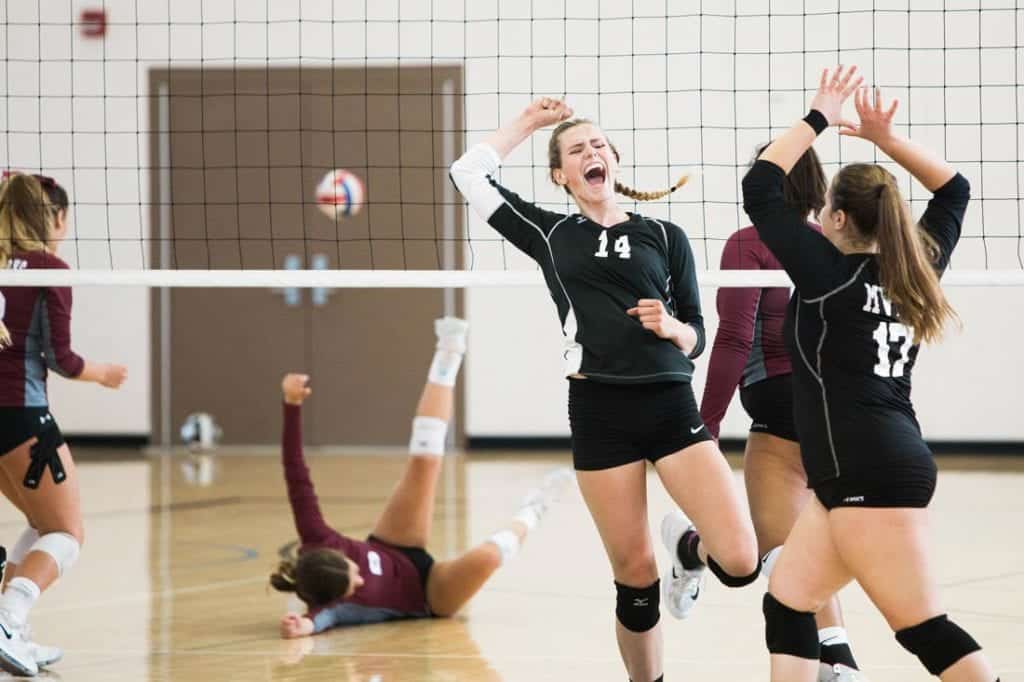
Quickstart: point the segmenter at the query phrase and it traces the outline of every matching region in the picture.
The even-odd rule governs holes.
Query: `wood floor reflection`
[[[286,642],[278,639],[276,623],[289,601],[265,586],[280,549],[295,538],[277,459],[272,453],[224,454],[203,463],[183,456],[94,457],[79,451],[87,540],[79,563],[69,576],[43,596],[31,619],[37,640],[65,648],[65,658],[47,677],[66,680],[329,680],[337,682],[552,680],[625,681],[612,629],[614,595],[609,568],[579,492],[573,489],[550,512],[522,549],[457,619],[405,622],[337,630],[317,637]],[[943,459],[933,518],[938,573],[949,612],[987,648],[1005,682],[1024,679],[1024,551],[1024,457]],[[768,679],[759,602],[765,585],[730,591],[711,580],[692,619],[679,623],[663,612],[667,680],[722,680],[745,682]],[[441,487],[430,549],[437,557],[449,556],[486,537],[512,513],[523,493],[553,466],[569,464],[565,454],[508,453],[449,457]],[[364,536],[405,462],[401,454],[317,453],[308,457],[329,522],[345,532]],[[873,682],[911,682],[931,679],[899,645],[859,588],[852,586],[841,595],[856,655]],[[12,543],[24,525],[8,505],[2,505],[0,542]],[[649,479],[651,523],[655,525],[671,503],[654,478]],[[659,545],[659,563],[668,562]]]

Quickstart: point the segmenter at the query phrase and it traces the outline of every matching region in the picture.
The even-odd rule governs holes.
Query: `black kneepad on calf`
[[[723,568],[709,554],[707,563],[708,567],[712,572],[722,583],[728,587],[735,588],[746,586],[754,582],[759,576],[761,569],[761,562],[758,561],[754,572],[747,576],[739,577],[733,576],[725,572]]]
[[[766,641],[768,650],[773,654],[780,654],[815,660],[819,660],[820,650],[817,627],[813,613],[796,611],[776,600],[770,593],[766,593],[763,600],[763,610],[766,626]]]
[[[633,632],[645,632],[653,628],[658,622],[660,618],[660,580],[656,580],[653,584],[643,588],[637,588],[628,586],[615,582],[617,596],[616,613],[618,620],[624,627]]]
[[[912,627],[895,632],[896,640],[908,651],[917,656],[931,674],[937,676],[962,658],[981,649],[980,645],[964,630],[949,620],[947,615],[943,614]]]

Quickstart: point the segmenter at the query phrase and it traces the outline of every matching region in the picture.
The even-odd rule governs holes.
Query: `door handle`
[[[333,290],[325,287],[314,287],[311,293],[311,297],[313,305],[319,307],[326,305],[328,298]],[[327,254],[314,254],[312,258],[312,269],[321,271],[329,269],[329,264]]]
[[[296,287],[275,288],[273,293],[282,294],[285,305],[289,307],[296,307],[301,305],[302,299],[301,289]],[[301,257],[296,254],[289,254],[285,256],[283,263],[283,269],[292,271],[301,269],[302,261]]]

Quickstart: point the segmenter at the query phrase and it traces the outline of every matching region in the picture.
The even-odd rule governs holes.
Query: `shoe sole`
[[[38,674],[38,670],[33,670],[25,666],[4,649],[2,641],[0,643],[0,668],[7,672],[17,676],[28,677],[33,677]]]
[[[36,659],[36,663],[38,668],[42,669],[53,665],[59,662],[63,658],[62,654],[60,654],[48,659]]]

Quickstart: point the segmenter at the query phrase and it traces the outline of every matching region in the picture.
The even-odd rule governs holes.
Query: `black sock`
[[[697,532],[691,529],[686,531],[681,537],[677,546],[677,556],[685,569],[690,570],[698,568],[704,565],[704,562],[700,560],[697,550],[700,538]]]
[[[853,656],[850,646],[846,643],[840,643],[831,645],[825,644],[820,645],[820,661],[828,665],[841,664],[854,669],[859,669]]]

